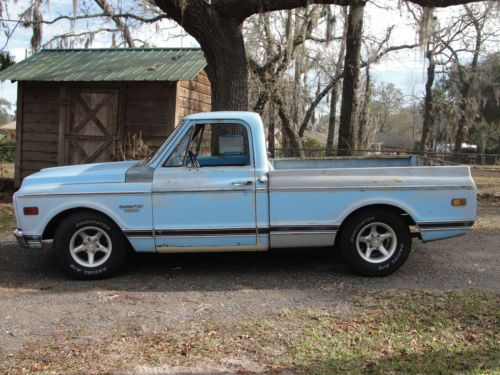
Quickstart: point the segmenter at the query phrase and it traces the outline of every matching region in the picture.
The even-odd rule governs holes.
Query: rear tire
[[[84,280],[92,280],[105,278],[114,274],[121,269],[125,262],[129,246],[128,242],[114,222],[102,215],[88,211],[74,212],[63,220],[58,227],[54,237],[53,252],[56,259],[64,271],[73,278]]]
[[[404,263],[408,257],[411,250],[411,234],[408,225],[397,212],[379,209],[361,212],[348,219],[342,230],[340,242],[341,251],[345,261],[350,268],[359,273],[366,276],[385,276],[397,271]]]

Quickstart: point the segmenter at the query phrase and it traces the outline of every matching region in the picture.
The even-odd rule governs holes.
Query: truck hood
[[[22,185],[22,188],[37,185],[55,185],[78,184],[111,183],[124,182],[126,171],[131,167],[138,164],[140,161],[127,161],[123,162],[112,162],[77,165],[49,168],[43,169],[36,173],[25,178]]]

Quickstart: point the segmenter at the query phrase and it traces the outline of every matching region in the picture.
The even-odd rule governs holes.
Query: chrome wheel
[[[112,242],[109,235],[102,229],[98,227],[88,226],[80,229],[74,233],[70,241],[70,254],[74,261],[80,265],[86,267],[98,267],[107,261],[111,254],[112,248]]]
[[[373,222],[363,227],[359,232],[356,241],[357,250],[360,256],[366,261],[372,263],[381,263],[390,259],[396,250],[397,246],[397,237],[395,231],[387,224],[380,222]]]

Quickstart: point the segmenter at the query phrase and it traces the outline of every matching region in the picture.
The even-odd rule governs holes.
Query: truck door
[[[186,130],[178,139],[177,144],[154,173],[153,186],[153,215],[156,247],[159,252],[244,250],[257,250],[257,245],[255,171],[253,157],[252,141],[249,128],[243,123],[223,121],[193,122],[186,126]]]

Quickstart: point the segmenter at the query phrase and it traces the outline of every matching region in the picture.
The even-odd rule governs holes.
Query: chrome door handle
[[[234,181],[233,180],[232,185],[237,186],[247,186],[252,185],[252,181],[248,180],[246,181]]]

